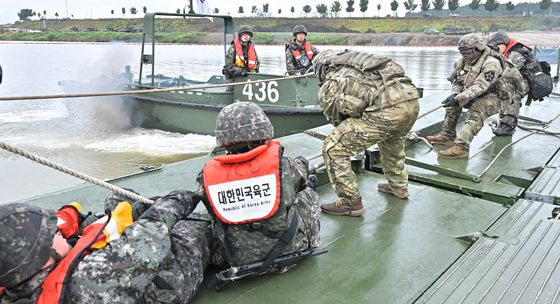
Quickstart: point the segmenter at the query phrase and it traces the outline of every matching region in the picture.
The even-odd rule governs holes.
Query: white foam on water
[[[184,154],[197,154],[210,152],[215,147],[215,140],[214,136],[193,134],[182,134],[169,132],[158,130],[152,130],[140,128],[134,128],[124,133],[116,134],[103,139],[93,140],[95,141],[84,146],[88,149],[102,152],[119,153],[125,153],[129,152],[140,153],[151,156],[166,156]]]
[[[58,102],[47,102],[43,104],[34,104],[32,105],[28,103],[21,106],[0,110],[0,123],[16,123],[23,122],[46,121],[59,118],[64,118],[68,116],[68,112],[65,106]]]

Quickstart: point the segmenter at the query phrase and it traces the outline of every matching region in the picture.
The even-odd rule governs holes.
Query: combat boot
[[[498,136],[511,136],[515,130],[515,127],[512,126],[506,123],[500,123],[500,126],[492,130],[495,135]]]
[[[378,191],[391,194],[401,199],[406,199],[409,195],[408,189],[405,187],[401,188],[397,188],[393,187],[388,183],[380,183],[376,186],[378,186]]]
[[[357,217],[362,215],[365,211],[362,202],[361,197],[352,199],[342,198],[338,198],[335,202],[321,205],[321,210],[325,213],[333,215],[343,215]]]
[[[454,145],[453,145],[449,148],[445,150],[441,151],[438,152],[438,156],[439,158],[452,159],[468,159],[469,155],[469,149],[456,144]]]
[[[450,146],[453,144],[454,140],[454,138],[446,136],[441,132],[435,135],[425,137],[431,144],[436,145],[441,145]]]

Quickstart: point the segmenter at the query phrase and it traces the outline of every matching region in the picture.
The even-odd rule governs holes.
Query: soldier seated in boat
[[[337,53],[331,50],[324,50],[314,60],[315,71],[321,85],[318,95],[318,100],[328,120],[336,127],[324,141],[322,151],[330,182],[338,196],[336,202],[321,205],[322,212],[335,215],[361,216],[365,211],[359,191],[355,173],[351,169],[350,158],[363,151],[372,145],[377,144],[381,153],[381,160],[384,174],[389,183],[378,183],[378,191],[390,193],[402,199],[408,198],[408,176],[405,165],[405,139],[414,124],[419,112],[419,92],[406,75],[404,69],[390,58],[362,52],[348,51]]]
[[[320,51],[311,44],[307,39],[307,31],[304,25],[296,25],[293,29],[293,40],[287,43],[285,46],[286,68],[289,75],[293,75],[298,73],[303,74],[310,68],[312,67],[312,60]]]
[[[235,82],[239,77],[246,76],[250,72],[254,72],[258,73],[260,64],[255,49],[253,42],[251,40],[253,33],[248,26],[241,26],[239,29],[237,38],[232,41],[230,47],[227,51],[225,59],[225,65],[222,72],[226,78],[227,82]],[[233,86],[228,87],[228,91],[233,90]]]
[[[115,207],[113,211],[102,217],[81,214],[81,205],[74,202],[55,212],[34,206],[15,203],[0,206],[0,303],[185,303],[190,301],[195,294],[202,280],[204,270],[209,264],[211,235],[208,222],[187,219],[198,201],[192,192],[176,191],[160,198],[149,208],[123,201],[117,196],[109,197],[105,207]]]
[[[224,264],[232,267],[226,272],[230,278],[235,278],[235,269],[243,269],[250,263],[263,262],[252,274],[260,274],[270,272],[283,272],[294,266],[273,267],[277,258],[284,255],[317,249],[320,244],[319,232],[318,194],[307,185],[308,175],[308,161],[301,157],[295,158],[283,157],[283,148],[279,142],[272,140],[274,133],[272,124],[262,109],[253,102],[237,102],[223,108],[218,115],[215,133],[217,146],[226,149],[226,155],[217,156],[208,162],[197,177],[196,193],[202,200],[212,218],[215,236],[225,259]]]

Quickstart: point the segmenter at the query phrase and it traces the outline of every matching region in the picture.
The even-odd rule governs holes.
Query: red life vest
[[[508,58],[509,52],[512,47],[516,45],[521,45],[528,48],[528,49],[532,49],[517,40],[513,38],[510,38],[510,42],[509,43],[506,47],[504,51],[504,57]]]
[[[310,42],[306,40],[303,45],[305,52],[305,53],[310,60],[313,59],[313,53],[312,46]],[[301,55],[299,48],[295,48],[297,49],[292,49],[292,54],[295,59],[298,60]]]
[[[69,239],[79,233],[80,229],[79,221],[78,208],[73,204],[63,206],[60,210],[56,212],[57,220],[57,227],[65,239]]]
[[[227,224],[240,224],[258,221],[268,218],[274,215],[278,209],[281,199],[281,182],[280,161],[283,149],[278,141],[273,141],[241,154],[218,156],[208,162],[203,169],[203,177],[204,185],[209,202],[214,213],[219,220]]]
[[[239,67],[244,67],[246,63],[249,70],[255,70],[257,66],[257,57],[256,52],[254,48],[254,44],[253,43],[249,43],[248,52],[248,57],[246,61],[243,54],[242,45],[242,44],[238,37],[234,40],[234,45],[236,52],[236,59],[235,64]]]

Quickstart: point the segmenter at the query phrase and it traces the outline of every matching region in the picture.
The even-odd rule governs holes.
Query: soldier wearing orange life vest
[[[146,212],[136,212],[135,207],[126,201],[110,204],[116,206],[112,212],[99,218],[89,215],[84,217],[80,212],[82,207],[77,203],[72,203],[55,212],[25,204],[14,203],[0,206],[0,287],[0,303],[7,303],[148,303],[185,303],[191,300],[202,280],[203,272],[209,262],[210,232],[208,222],[183,220],[191,213],[197,201],[193,193],[176,191],[159,199]],[[140,215],[133,224],[133,214]],[[189,238],[188,233],[192,234],[191,240],[179,240]]]
[[[223,108],[218,115],[215,130],[217,146],[225,148],[227,154],[218,156],[208,162],[197,178],[196,192],[202,200],[213,219],[214,233],[226,259],[225,264],[233,267],[255,262],[265,261],[262,269],[267,269],[267,264],[279,256],[316,248],[320,245],[319,228],[318,195],[313,189],[307,186],[308,172],[308,162],[300,157],[295,159],[282,156],[283,148],[279,142],[272,140],[274,134],[272,125],[262,109],[252,102],[237,102]]]
[[[288,74],[292,75],[298,73],[304,74],[312,65],[312,60],[320,51],[311,44],[307,39],[307,31],[304,25],[296,25],[293,29],[293,40],[287,43],[285,47],[286,67]]]
[[[245,76],[251,72],[259,73],[259,62],[253,42],[251,40],[253,33],[248,26],[241,26],[239,29],[237,38],[232,41],[229,49],[227,50],[225,58],[225,65],[222,71],[228,82],[235,82],[237,78]],[[232,87],[229,88],[231,91]]]

